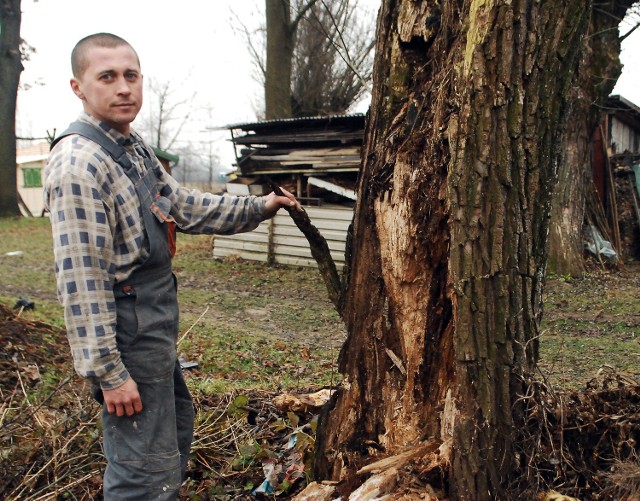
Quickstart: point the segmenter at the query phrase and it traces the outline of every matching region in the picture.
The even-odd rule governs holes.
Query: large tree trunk
[[[572,108],[564,141],[563,153],[559,166],[558,179],[552,205],[549,240],[549,270],[561,275],[581,275],[584,271],[584,258],[583,225],[588,184],[593,182],[592,171],[592,137],[601,120],[605,101],[613,89],[621,71],[620,55],[620,42],[617,27],[625,12],[627,6],[611,2],[592,11],[589,33],[585,43],[575,84],[571,89]]]
[[[504,490],[515,461],[512,446],[513,431],[522,418],[519,401],[537,357],[537,342],[549,223],[549,209],[569,104],[568,100],[589,20],[591,3],[585,0],[448,1],[384,0],[379,14],[374,88],[358,189],[344,317],[349,333],[338,363],[346,379],[321,417],[317,440],[316,473],[319,478],[343,479],[380,456],[397,456],[393,465],[419,461],[420,478],[453,499],[504,499]]]
[[[265,82],[265,116],[266,120],[281,118],[290,118],[292,111],[291,86],[291,76],[295,28],[291,25],[290,0],[266,0],[267,50]]]
[[[0,177],[2,181],[0,185],[0,216],[19,215],[17,187],[16,182],[16,152],[15,119],[18,86],[22,67],[20,51],[20,31],[21,19],[20,0],[0,0],[0,145]]]

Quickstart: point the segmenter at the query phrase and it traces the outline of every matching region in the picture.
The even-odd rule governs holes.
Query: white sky
[[[262,90],[252,76],[254,71],[243,36],[231,28],[236,23],[234,13],[248,26],[256,27],[261,23],[264,0],[38,0],[22,0],[22,37],[38,51],[26,62],[21,81],[28,84],[42,83],[18,94],[18,136],[44,137],[48,131],[62,131],[80,112],[81,104],[69,88],[70,68],[70,52],[77,41],[88,34],[103,31],[115,33],[130,42],[139,54],[145,78],[173,82],[188,95],[196,94],[198,106],[212,108],[213,118],[209,124],[197,123],[190,135],[201,135],[203,141],[212,138],[224,167],[233,161],[233,151],[227,131],[211,135],[201,132],[206,126],[213,127],[254,120],[262,98]],[[640,106],[640,29],[624,42],[621,57],[625,68],[614,91]],[[364,4],[378,7],[380,0],[364,0]]]

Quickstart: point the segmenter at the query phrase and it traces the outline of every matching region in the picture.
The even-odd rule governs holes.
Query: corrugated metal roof
[[[623,97],[619,95],[610,95],[605,102],[605,112],[612,112],[616,110],[620,110],[627,113],[628,117],[640,121],[640,108],[634,103]]]
[[[340,114],[324,116],[320,116],[277,119],[251,122],[230,124],[223,127],[227,129],[233,129],[254,130],[258,128],[270,127],[276,125],[307,125],[316,123],[323,124],[357,123],[364,120],[366,114],[360,113],[355,114]]]

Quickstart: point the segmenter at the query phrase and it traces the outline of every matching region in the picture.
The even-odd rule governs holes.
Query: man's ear
[[[72,90],[77,97],[82,100],[86,99],[83,93],[80,88],[80,84],[78,80],[75,78],[70,78],[70,83]]]

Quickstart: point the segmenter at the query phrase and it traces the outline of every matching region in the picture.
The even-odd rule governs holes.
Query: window
[[[23,168],[23,188],[37,188],[42,187],[41,168]]]

